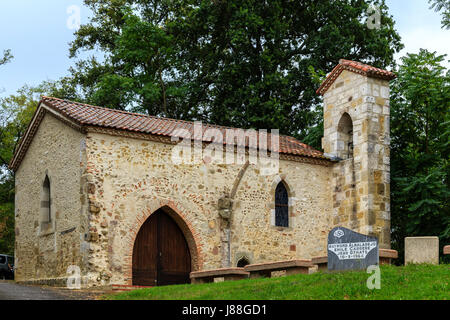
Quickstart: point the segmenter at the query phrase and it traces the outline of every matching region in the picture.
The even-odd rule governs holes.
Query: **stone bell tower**
[[[333,168],[333,225],[338,226],[343,226],[364,234],[378,237],[380,248],[390,249],[390,136],[389,121],[390,117],[389,94],[389,81],[395,78],[394,73],[357,62],[346,60],[341,60],[316,92],[324,96],[324,136],[322,142],[322,146],[326,154],[337,161]]]

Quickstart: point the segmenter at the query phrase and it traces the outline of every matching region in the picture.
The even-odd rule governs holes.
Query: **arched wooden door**
[[[149,217],[138,232],[133,249],[133,285],[154,286],[189,283],[190,281],[189,275],[191,271],[191,258],[189,248],[186,240],[181,230],[174,220],[161,209]]]

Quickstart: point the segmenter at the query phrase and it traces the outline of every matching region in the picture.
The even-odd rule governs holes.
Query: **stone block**
[[[90,205],[90,209],[89,207],[90,212],[94,214],[98,214],[100,212],[100,208],[98,206],[94,205]]]
[[[88,241],[91,242],[98,242],[99,238],[99,237],[98,233],[94,232],[90,232],[88,236]]]
[[[439,241],[438,237],[406,237],[405,240],[405,264],[439,264]]]
[[[389,98],[390,91],[388,86],[382,86],[381,89],[381,97],[387,99]]]
[[[377,97],[375,101],[377,105],[382,106],[384,106],[386,102],[386,100],[380,97]]]

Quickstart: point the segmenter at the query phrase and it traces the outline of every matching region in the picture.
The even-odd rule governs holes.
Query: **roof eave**
[[[348,65],[344,65],[342,58],[339,63],[330,73],[323,82],[320,87],[316,90],[316,94],[323,96],[343,71],[345,70],[371,78],[381,79],[383,80],[390,81],[398,77],[393,73],[389,71],[383,70],[384,72],[372,70],[373,69],[368,69],[367,71],[361,70]],[[367,66],[375,69],[379,69],[373,67],[367,65]]]
[[[74,119],[63,114],[61,111],[50,104],[45,102],[41,99],[33,115],[32,119],[28,125],[24,135],[20,139],[16,149],[10,162],[8,166],[9,169],[15,172],[17,171],[30,145],[39,126],[46,113],[49,112],[54,116],[66,123],[70,126],[79,131],[84,131],[83,125]]]

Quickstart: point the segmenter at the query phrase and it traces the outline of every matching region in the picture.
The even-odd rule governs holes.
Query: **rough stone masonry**
[[[256,164],[218,164],[206,161],[192,164],[174,164],[171,157],[176,144],[171,140],[169,128],[191,126],[188,122],[156,118],[44,97],[18,147],[10,166],[15,171],[16,183],[15,215],[16,221],[16,279],[20,282],[33,282],[65,285],[70,265],[81,278],[83,286],[114,284],[133,284],[133,249],[136,237],[144,223],[158,209],[163,208],[179,227],[186,241],[191,259],[191,270],[195,271],[237,266],[238,262],[259,263],[293,259],[307,259],[327,254],[327,233],[335,227],[342,226],[379,239],[380,248],[390,248],[389,119],[389,81],[395,77],[392,73],[356,62],[342,60],[317,91],[324,96],[324,123],[323,154],[290,137],[280,137],[280,152],[278,172],[264,176]],[[288,226],[276,225],[277,203],[275,192],[281,182],[288,192]]]

